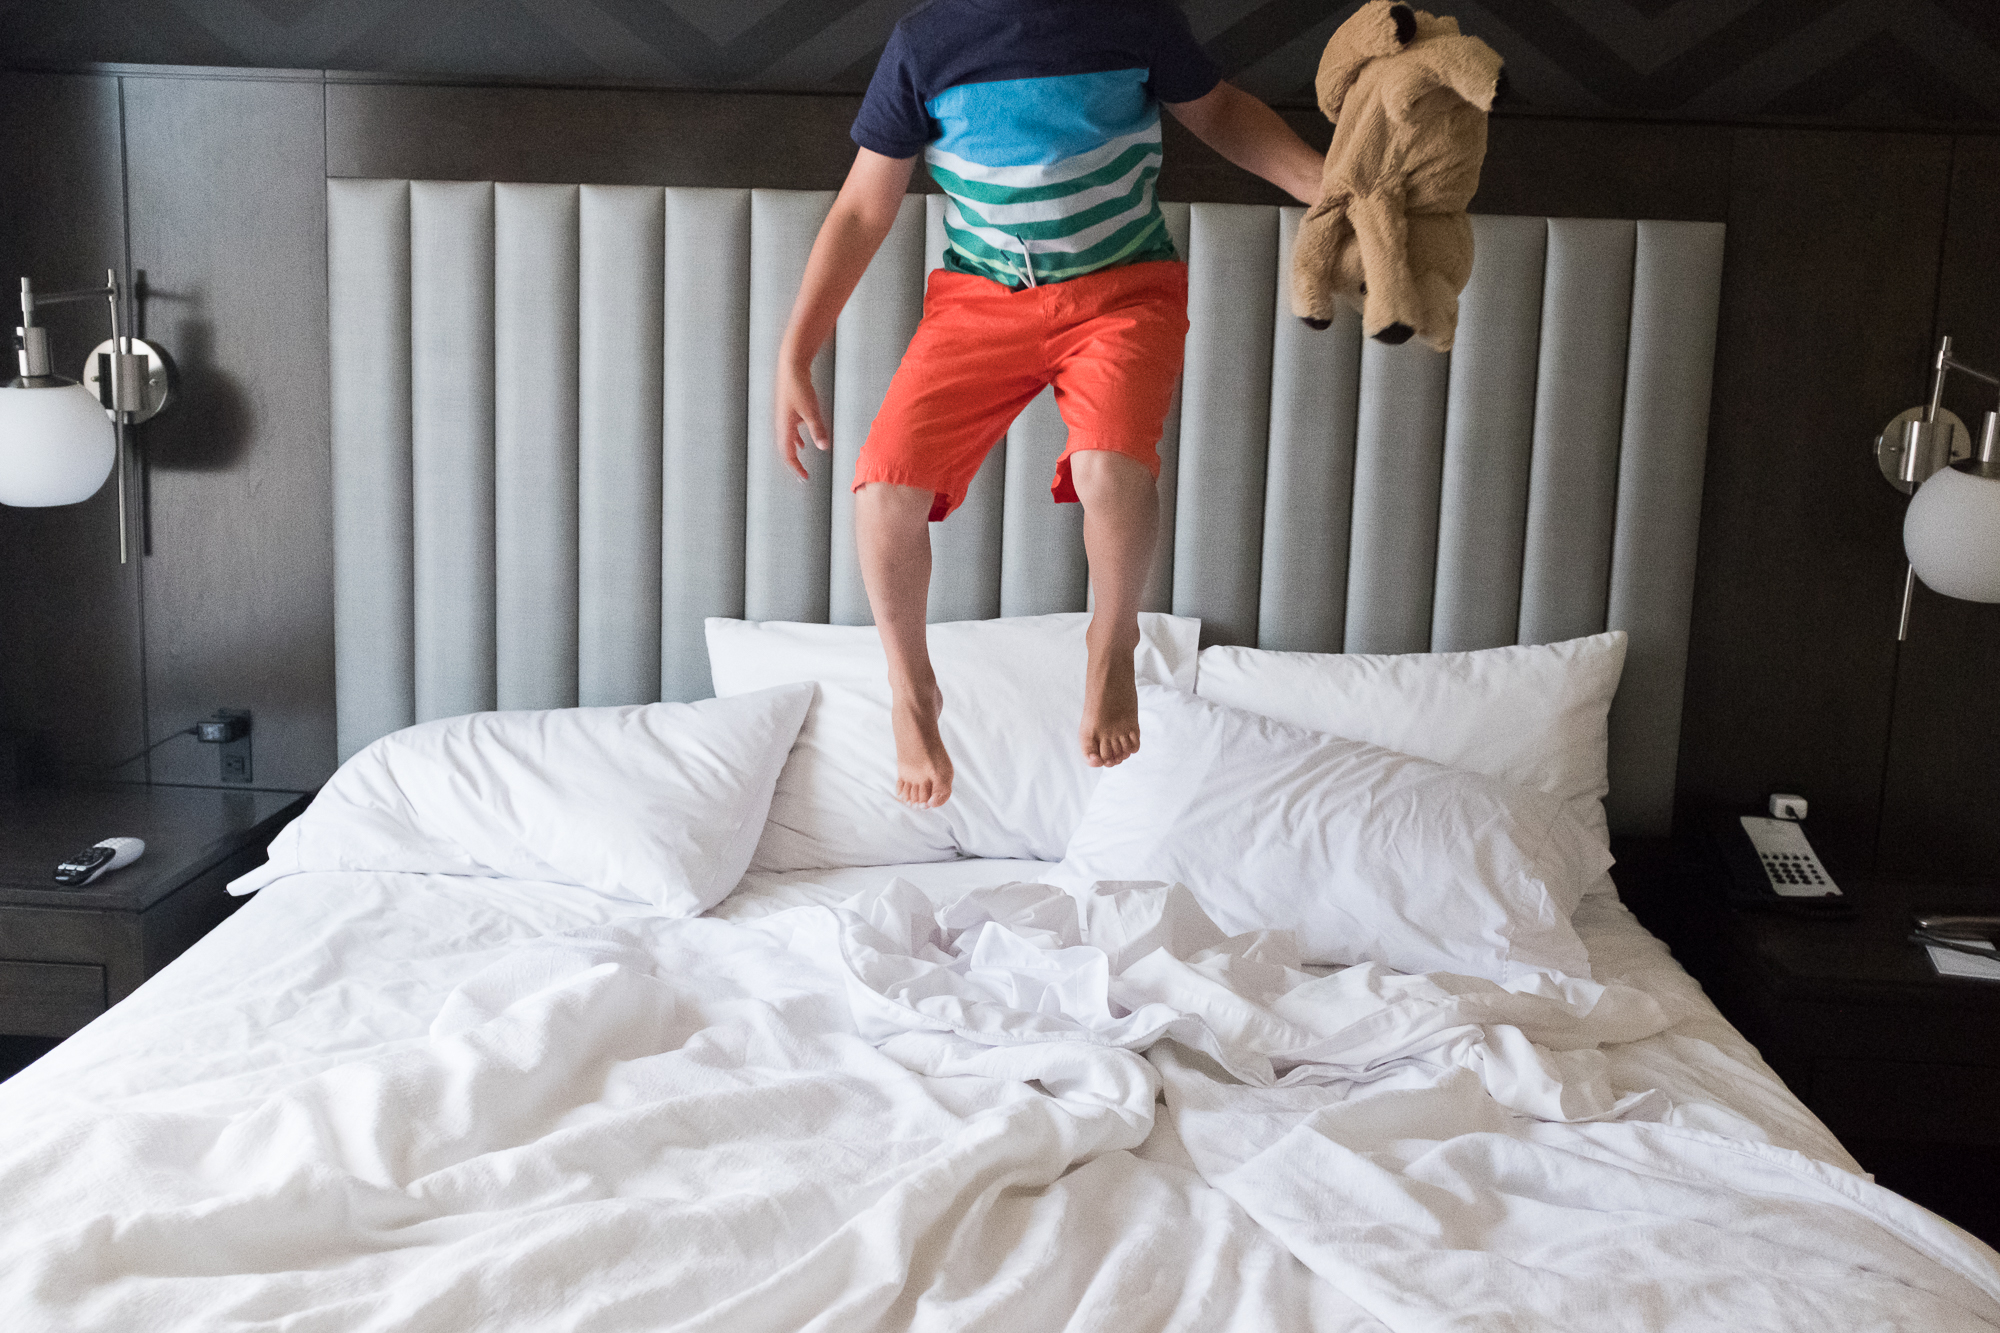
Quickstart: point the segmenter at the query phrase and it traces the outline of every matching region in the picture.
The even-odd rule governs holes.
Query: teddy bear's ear
[[[1462,35],[1424,40],[1413,54],[1422,58],[1389,97],[1390,115],[1405,121],[1423,95],[1440,86],[1450,88],[1457,96],[1482,112],[1490,111],[1499,89],[1503,63],[1498,53],[1478,38]]]
[[[1398,52],[1418,35],[1417,13],[1408,5],[1384,0],[1372,0],[1341,24],[1329,40],[1322,57],[1315,84],[1318,103],[1327,120],[1337,123],[1346,97],[1363,67],[1371,60]]]
[[[1466,101],[1483,111],[1489,111],[1503,87],[1504,64],[1500,55],[1477,37],[1461,36],[1440,43],[1439,72],[1443,80]]]

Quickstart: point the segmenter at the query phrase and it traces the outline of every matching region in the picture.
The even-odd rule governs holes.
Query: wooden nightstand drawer
[[[61,908],[8,907],[0,911],[0,958],[43,963],[97,963],[103,958],[115,922],[101,913]]]
[[[226,917],[239,901],[225,894],[226,883],[260,863],[272,836],[308,802],[300,793],[133,785],[0,792],[0,970],[0,1034],[64,1037],[118,1002]],[[51,869],[65,857],[107,835],[142,838],[147,850],[137,861],[79,888],[54,884]]]
[[[1822,1058],[1814,1063],[1810,1100],[1813,1108],[1839,1137],[1990,1147],[2000,1146],[2000,1068],[1978,1065],[1921,1064],[1905,1062]]]
[[[104,968],[90,965],[0,961],[0,1027],[13,1034],[62,1037],[70,1034],[106,1009]]]

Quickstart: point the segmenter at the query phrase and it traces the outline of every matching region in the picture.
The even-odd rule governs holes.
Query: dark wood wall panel
[[[846,135],[860,98],[842,95],[734,94],[641,90],[455,86],[335,81],[326,84],[326,171],[336,177],[493,180],[534,182],[838,189],[856,149]]]
[[[2000,868],[2000,692],[1993,685],[2000,668],[2000,607],[1944,598],[1919,586],[1909,639],[1901,649],[1884,798],[1881,842],[1883,867],[1897,872],[1992,878]],[[1956,354],[1983,370],[2000,371],[2000,174],[2000,140],[1961,138],[1955,145],[1944,247],[1938,278],[1935,335],[1950,334]],[[1947,402],[1977,434],[1983,413],[1995,407],[1993,390],[1961,375],[1948,380]],[[1922,394],[1897,407],[1920,405]]]
[[[252,710],[255,785],[294,789],[316,787],[334,768],[330,469],[321,87],[317,81],[126,79],[133,265],[148,275],[147,329],[177,360],[184,392],[178,407],[147,425],[153,549],[145,564],[150,726],[155,740],[222,706]],[[208,784],[219,781],[216,749],[181,740],[157,751],[155,780]]]
[[[35,510],[0,506],[0,727],[32,735],[46,762],[75,777],[102,773],[101,766],[139,750],[144,743],[137,560],[120,567],[114,482],[80,505]],[[107,268],[124,268],[124,244],[117,81],[100,76],[0,73],[0,297],[8,347],[19,315],[19,279],[27,275],[44,293],[101,285]],[[50,307],[46,314],[57,371],[77,378],[91,349],[109,336],[107,307],[93,303]],[[122,774],[139,777],[144,769],[135,764]],[[16,372],[9,350],[4,375]]]
[[[1773,787],[1802,791],[1813,803],[1816,842],[1844,864],[1867,864],[1873,849],[1896,664],[1894,633],[1900,598],[1900,496],[1880,479],[1868,447],[1880,424],[1921,392],[1944,220],[1952,142],[1941,136],[1757,130],[1735,134],[1728,242],[1679,784],[1690,798],[1754,805]]]
[[[1496,115],[1490,120],[1488,150],[1472,209],[1483,213],[1556,216],[1726,221],[1729,208],[1732,131],[1726,127],[1633,122],[1564,120],[1541,117]]]

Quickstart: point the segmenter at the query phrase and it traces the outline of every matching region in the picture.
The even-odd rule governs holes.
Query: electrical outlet
[[[216,715],[218,720],[241,719],[241,733],[237,738],[218,744],[220,775],[220,781],[227,784],[250,784],[253,778],[251,713],[247,710],[218,709]]]

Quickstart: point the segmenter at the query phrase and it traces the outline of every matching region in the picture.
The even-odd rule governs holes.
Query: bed
[[[1608,889],[1608,834],[1663,834],[1669,821],[1722,232],[1706,225],[1484,217],[1455,353],[1363,345],[1351,323],[1306,334],[1276,300],[1296,210],[1196,205],[1170,214],[1191,269],[1190,366],[1164,448],[1163,535],[1141,652],[1147,748],[1109,777],[1063,761],[1085,592],[1075,517],[1039,498],[1061,431],[1046,401],[1029,409],[938,543],[933,639],[947,700],[962,785],[946,812],[899,812],[882,792],[881,697],[840,487],[938,248],[934,212],[914,198],[821,365],[834,410],[836,454],[808,488],[781,482],[759,441],[768,354],[825,196],[794,193],[330,181],[342,771],[240,888],[245,907],[114,1009],[1,1087],[2,1302],[19,1328],[1017,1329],[1972,1328],[2000,1326],[2000,1256],[1948,1223],[1874,1185]]]

